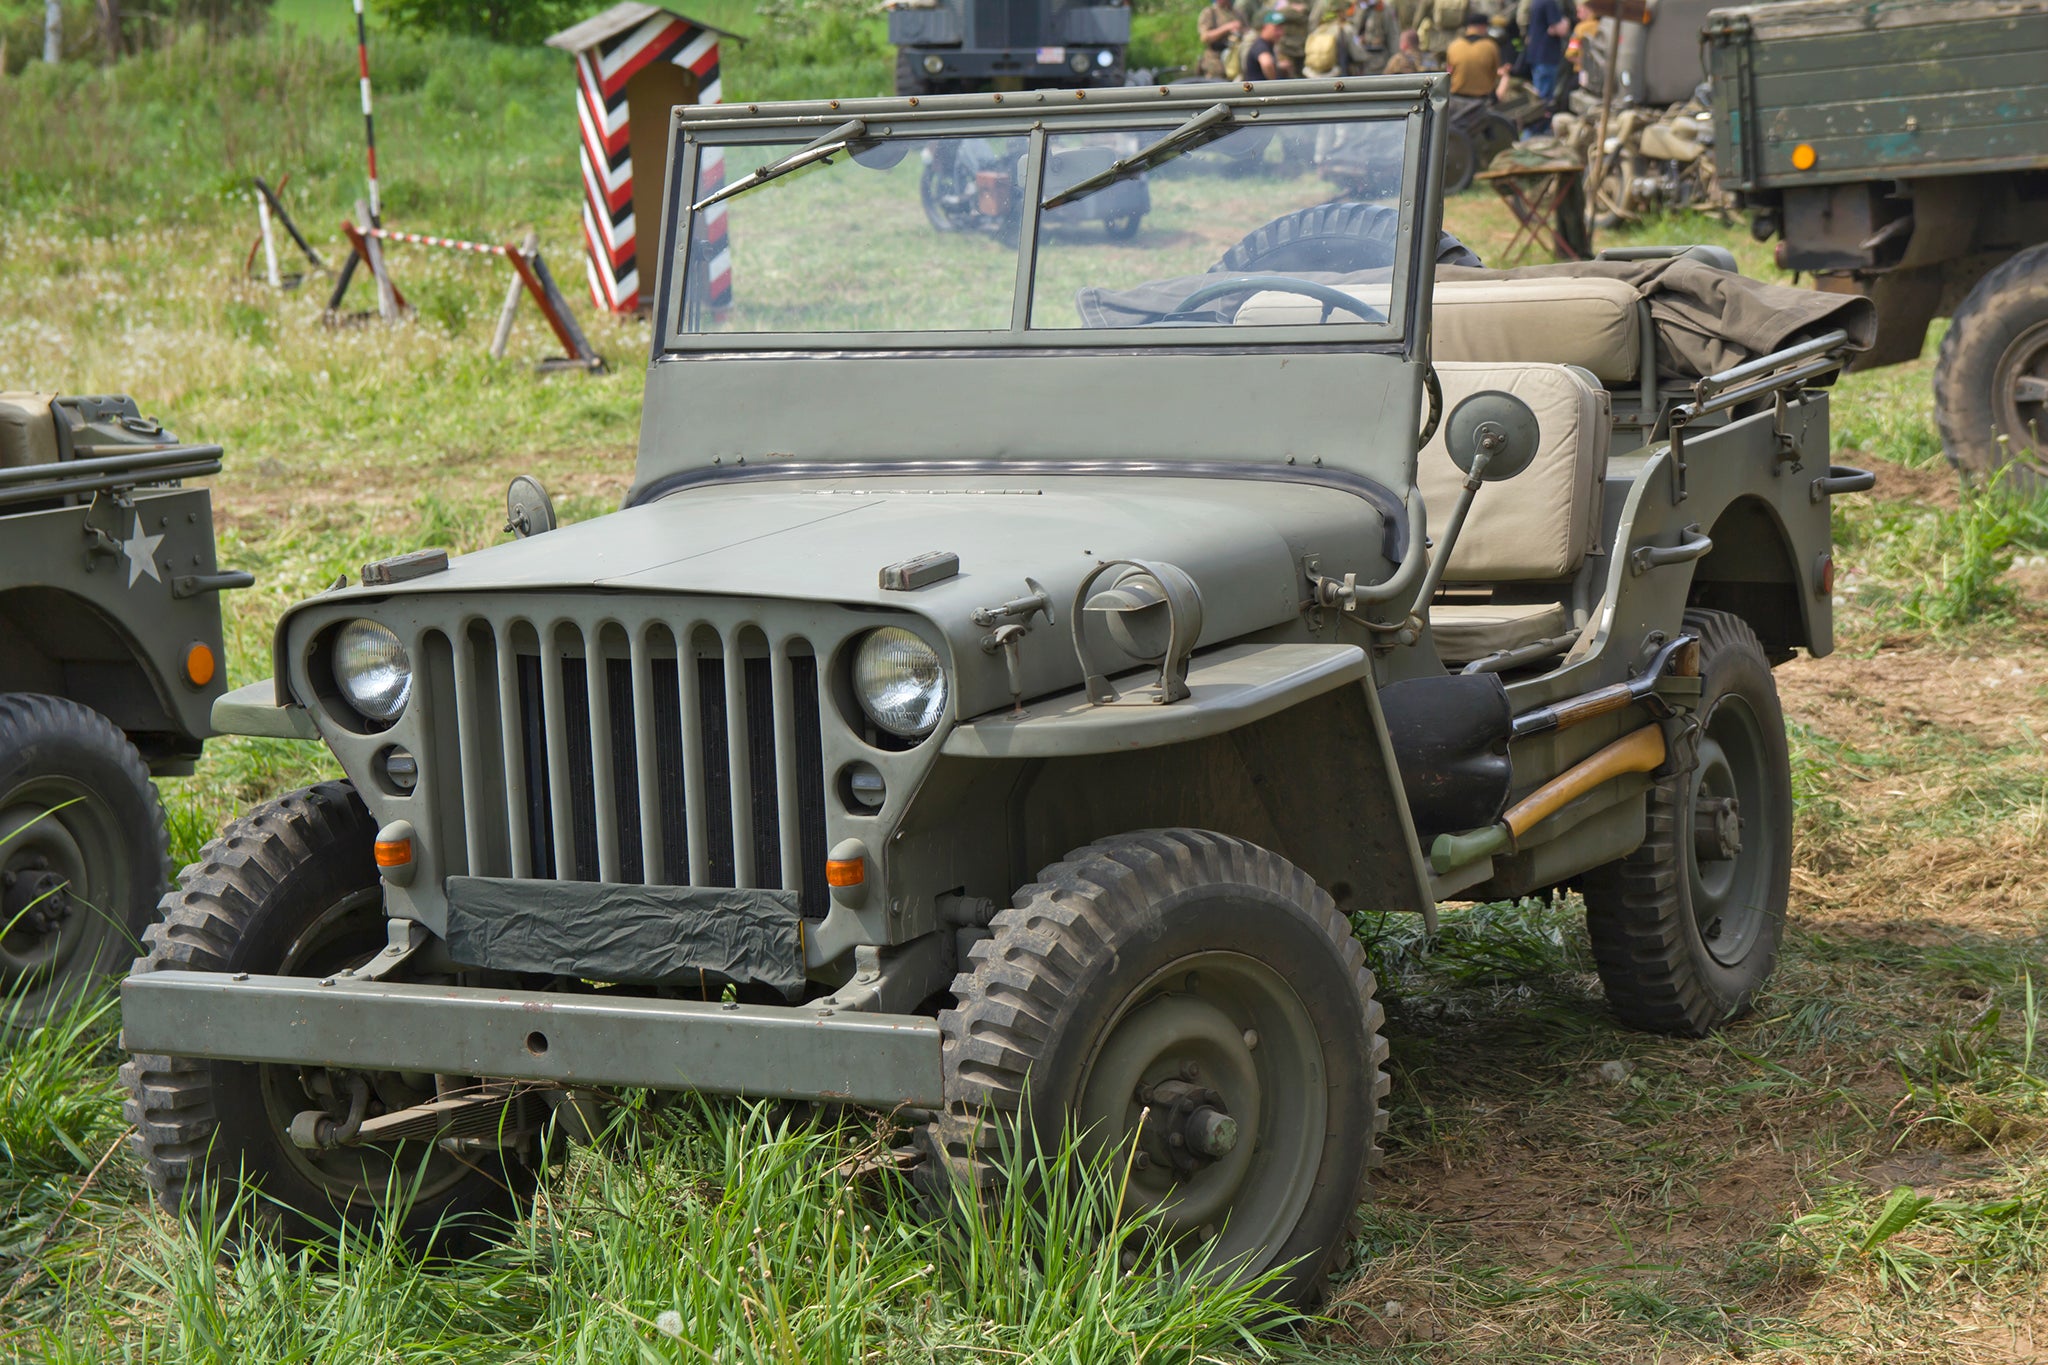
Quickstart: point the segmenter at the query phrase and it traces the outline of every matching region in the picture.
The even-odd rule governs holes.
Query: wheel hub
[[[1236,1151],[1239,1138],[1239,1123],[1228,1111],[1224,1096],[1218,1091],[1183,1080],[1168,1080],[1137,1088],[1134,1097],[1145,1113],[1140,1146],[1153,1161],[1162,1161],[1184,1177]],[[1183,1068],[1183,1076],[1199,1076],[1198,1064],[1189,1061]]]
[[[0,874],[0,925],[33,937],[41,937],[59,928],[72,912],[68,878],[48,867],[47,860],[39,856],[31,856]]]
[[[1739,799],[1733,796],[1721,797],[1701,796],[1695,803],[1693,838],[1696,858],[1706,862],[1731,860],[1741,853],[1741,819]]]
[[[2001,425],[2012,446],[2011,456],[2023,459],[2048,447],[2048,324],[2037,324],[2012,342],[2000,358],[1998,381]]]

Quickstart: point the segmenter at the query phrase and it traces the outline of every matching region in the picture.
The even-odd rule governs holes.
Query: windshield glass
[[[681,281],[680,332],[734,334],[1065,332],[1093,329],[1342,326],[1394,334],[1396,252],[1409,230],[1400,208],[1412,120],[1390,117],[1257,122],[1219,107],[1191,131],[1187,110],[1114,131],[1052,132],[1039,139],[1045,160],[1033,195],[1030,136],[875,137],[735,193],[694,213]],[[800,152],[811,138],[793,134],[788,142],[706,148],[688,202],[701,203],[732,179]],[[1020,269],[1020,244],[1036,239],[1029,272]]]

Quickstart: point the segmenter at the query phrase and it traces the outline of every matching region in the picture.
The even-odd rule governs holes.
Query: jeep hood
[[[1296,619],[1306,594],[1303,558],[1316,555],[1325,573],[1382,577],[1407,528],[1387,517],[1388,493],[1290,480],[1259,470],[1260,477],[977,474],[974,479],[858,476],[828,479],[767,479],[694,487],[659,501],[456,558],[447,570],[393,587],[347,589],[314,599],[326,605],[356,597],[368,603],[411,595],[549,592],[659,594],[830,602],[922,617],[947,639],[957,661],[983,660],[973,611],[1024,595],[1027,575],[1043,585],[1053,601],[1058,638],[1066,639],[1072,602],[1083,577],[1105,559],[1169,561],[1193,576],[1203,598],[1202,646],[1217,644]],[[884,590],[878,583],[884,567],[934,551],[958,554],[959,574],[912,591]],[[1034,649],[1033,691],[1074,685],[1072,648]]]

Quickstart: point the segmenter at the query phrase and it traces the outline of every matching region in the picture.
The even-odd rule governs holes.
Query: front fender
[[[1239,837],[1290,858],[1350,912],[1433,911],[1428,881],[1365,652],[1351,644],[1235,644],[1192,660],[1189,699],[1165,705],[1152,702],[1142,673],[1116,680],[1124,700],[1092,706],[1080,691],[1035,702],[1021,717],[986,717],[955,727],[929,785],[911,805],[891,852],[910,881],[955,887],[1006,903],[1012,891],[1073,850],[1098,839],[1141,829],[1188,827]]]
[[[1018,716],[1004,711],[956,726],[945,740],[943,753],[952,758],[1062,758],[1133,751],[1204,739],[1244,727],[1341,686],[1367,680],[1372,673],[1366,652],[1358,646],[1305,643],[1235,644],[1191,659],[1187,681],[1191,696],[1179,702],[1160,705],[1142,673],[1128,673],[1114,680],[1124,695],[1114,703],[1096,704],[1080,689],[1035,701]]]

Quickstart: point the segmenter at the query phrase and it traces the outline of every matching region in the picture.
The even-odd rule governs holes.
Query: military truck
[[[219,592],[251,583],[250,575],[216,568],[209,491],[178,484],[219,470],[219,447],[182,445],[127,397],[0,392],[0,1028],[32,1029],[96,981],[131,962],[170,871],[164,814],[150,778],[190,773],[210,729],[209,708],[226,690]]]
[[[1126,0],[1092,3],[1069,0],[893,0],[888,9],[889,42],[897,47],[895,90],[901,96],[970,92],[1123,85],[1132,21]]]
[[[1818,288],[1868,296],[1879,308],[1876,343],[1855,361],[1862,369],[1918,359],[1932,318],[1949,316],[1934,376],[1936,417],[1946,454],[1960,469],[1981,476],[2007,465],[2020,486],[2048,491],[2048,117],[2048,0],[1877,0],[1796,0],[1714,10],[1706,29],[1714,75],[1720,179],[1748,209],[1757,240],[1778,239],[1777,260],[1786,269],[1813,274]]]
[[[1573,113],[1596,114],[1606,91],[1611,54],[1614,77],[1613,106],[1662,108],[1688,103],[1707,76],[1702,49],[1701,33],[1715,0],[1650,0],[1644,4],[1621,4],[1622,17],[1614,17],[1615,3],[1587,3],[1585,10],[1601,14],[1597,30],[1582,44],[1581,84],[1568,99]],[[1617,22],[1620,28],[1618,53],[1615,44]]]
[[[229,827],[173,892],[123,993],[128,1110],[147,1177],[171,1210],[242,1178],[264,1188],[247,1220],[282,1236],[382,1207],[391,1181],[419,1182],[407,1218],[419,1230],[516,1210],[558,1130],[615,1086],[730,1093],[889,1110],[937,1187],[993,1176],[1006,1135],[1125,1154],[1132,1198],[1219,1274],[1278,1269],[1297,1300],[1321,1291],[1388,1123],[1388,1042],[1357,928],[1440,904],[1580,887],[1608,999],[1629,1025],[1698,1034],[1749,1011],[1771,976],[1786,914],[1793,816],[1774,662],[1831,649],[1829,498],[1871,479],[1829,464],[1827,378],[1866,328],[1868,305],[1745,280],[1692,255],[1508,274],[1435,263],[1465,250],[1442,232],[1442,76],[677,109],[637,476],[620,512],[471,553],[415,552],[292,608],[275,631],[275,675],[216,706],[223,730],[320,738],[348,776],[271,801]],[[920,152],[945,139],[981,139],[1024,166],[1019,237],[929,232],[919,203]],[[1040,224],[1145,170],[1160,228],[1123,243]],[[1374,151],[1383,201],[1340,200],[1292,144]],[[1259,179],[1160,173],[1186,152],[1240,138],[1264,161]],[[695,307],[717,223],[736,219],[731,308]],[[1076,179],[1051,169],[1108,133],[1139,145]],[[1715,334],[1703,300],[1736,298],[1759,334]],[[761,170],[721,188],[704,179],[714,151]]]

